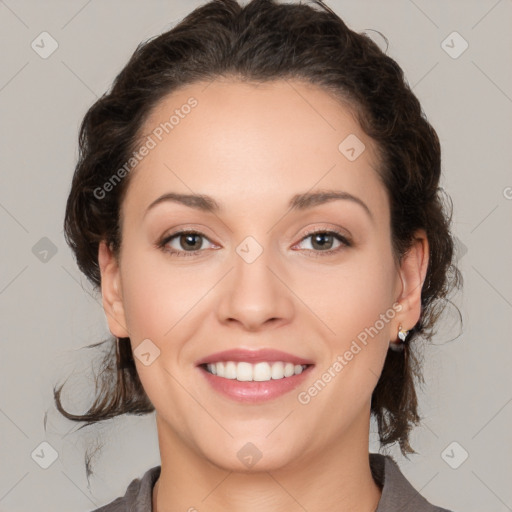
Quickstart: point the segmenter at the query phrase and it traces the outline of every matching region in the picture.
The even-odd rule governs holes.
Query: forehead
[[[220,79],[211,82],[200,82],[188,85],[166,96],[154,107],[141,128],[140,143],[153,146],[133,170],[125,202],[139,209],[165,192],[201,193],[214,196],[220,204],[242,207],[270,201],[281,202],[295,194],[318,188],[338,188],[366,198],[366,202],[375,202],[374,208],[385,210],[387,196],[377,173],[378,159],[373,141],[363,132],[349,108],[320,87],[299,81],[281,80],[264,83],[242,82],[234,80]]]

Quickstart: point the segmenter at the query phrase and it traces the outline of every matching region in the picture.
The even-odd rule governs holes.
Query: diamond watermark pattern
[[[467,254],[468,250],[467,246],[457,237],[455,235],[454,240],[455,250],[456,260],[459,261]]]
[[[448,445],[441,454],[441,457],[452,469],[456,469],[462,465],[469,456],[468,452],[467,452],[458,442],[454,441]]]
[[[241,462],[249,468],[254,466],[262,457],[262,453],[252,442],[248,442],[237,452],[237,456]]]
[[[41,262],[46,263],[57,253],[57,248],[49,238],[43,236],[32,248],[32,252]]]
[[[341,153],[350,161],[354,161],[365,151],[365,146],[363,142],[354,134],[350,134],[339,144],[338,148]]]
[[[462,35],[455,31],[453,31],[442,41],[441,46],[444,51],[453,59],[457,59],[466,51],[469,46],[468,42],[462,37]]]
[[[256,241],[254,237],[248,236],[237,246],[236,251],[242,259],[248,263],[252,263],[262,254],[263,250],[262,246]]]
[[[140,362],[146,366],[151,365],[160,355],[160,350],[157,345],[153,343],[150,339],[144,339],[136,348],[133,352],[133,355],[138,358]]]
[[[58,453],[47,441],[43,441],[35,448],[31,454],[31,458],[43,469],[46,469],[52,465],[58,457]]]
[[[59,45],[57,41],[47,32],[43,31],[32,41],[31,46],[32,48],[41,58],[46,59],[50,57],[57,49]]]

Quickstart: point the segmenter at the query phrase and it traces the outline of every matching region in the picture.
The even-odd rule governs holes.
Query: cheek
[[[391,326],[397,311],[392,307],[394,302],[392,285],[396,276],[392,258],[381,257],[379,251],[369,251],[352,265],[348,266],[330,281],[335,290],[325,301],[324,317],[330,319],[326,321],[335,333],[328,347],[328,353],[322,369],[326,372],[319,378],[323,382],[328,382],[325,393],[318,393],[318,397],[313,400],[320,416],[324,409],[329,409],[334,425],[346,422],[348,417],[355,417],[367,403],[376,385],[386,357],[391,333]],[[310,392],[316,393],[315,389],[305,390],[307,400]],[[332,282],[338,278],[338,287]],[[333,436],[337,427],[333,426]],[[333,408],[332,403],[338,404]]]
[[[314,313],[334,332],[339,339],[346,340],[355,336],[366,327],[373,325],[380,315],[392,308],[393,300],[393,285],[395,277],[395,270],[391,256],[386,257],[385,253],[377,248],[373,249],[359,251],[342,263],[328,267],[321,271],[310,272],[304,271],[296,279],[295,290]]]
[[[123,299],[127,326],[133,337],[136,344],[145,338],[155,339],[158,345],[170,336],[169,332],[194,306],[211,285],[207,283],[202,284],[197,278],[197,273],[192,270],[186,270],[167,260],[154,251],[127,252],[122,269]]]

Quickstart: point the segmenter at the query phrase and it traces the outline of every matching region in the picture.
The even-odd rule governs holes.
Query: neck
[[[157,415],[157,422],[162,463],[160,476],[153,489],[153,512],[163,512],[169,510],[180,510],[194,512],[207,508],[212,512],[232,512],[240,510],[247,512],[318,512],[328,510],[359,512],[376,512],[381,495],[381,488],[373,479],[370,468],[368,444],[369,414],[366,428],[356,425],[334,446],[328,445],[322,453],[316,452],[276,470],[241,472],[220,468],[185,445]],[[354,432],[364,433],[354,438]]]

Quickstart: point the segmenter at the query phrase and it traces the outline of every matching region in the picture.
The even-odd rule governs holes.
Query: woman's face
[[[259,469],[271,469],[307,460],[327,449],[348,449],[368,442],[370,400],[384,364],[390,340],[396,340],[399,322],[409,329],[418,321],[419,277],[421,260],[399,269],[392,258],[389,205],[386,191],[376,172],[378,161],[374,145],[347,110],[319,87],[284,80],[260,85],[216,81],[188,86],[163,99],[142,127],[147,150],[134,170],[122,207],[122,246],[119,266],[102,244],[100,252],[104,301],[111,332],[120,337],[130,337],[140,381],[157,411],[159,433],[172,446],[177,444],[221,467],[242,470],[255,457]],[[214,355],[233,348],[252,352],[279,350],[287,354],[256,353],[258,365],[224,365],[226,371],[240,370],[235,379],[208,373],[199,363],[213,355],[213,362],[251,361],[246,354]],[[154,201],[169,193],[208,196],[219,208],[205,208],[210,202],[168,200]],[[278,361],[310,364],[302,374],[284,377]],[[319,191],[339,193],[342,197],[329,200],[299,198]],[[180,231],[200,233],[173,236]],[[412,290],[405,295],[404,281]]]

